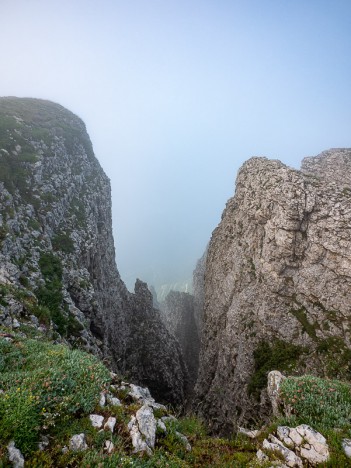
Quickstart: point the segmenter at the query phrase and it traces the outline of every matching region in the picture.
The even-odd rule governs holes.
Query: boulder
[[[97,428],[101,428],[103,424],[104,418],[103,416],[95,414],[91,414],[89,417],[93,427]]]
[[[23,468],[25,460],[20,450],[15,447],[15,443],[16,442],[12,441],[8,444],[8,448],[7,446],[9,460],[11,461],[14,468]]]
[[[89,447],[88,446],[85,439],[85,434],[83,433],[79,434],[77,434],[72,436],[69,443],[69,449],[73,451],[83,451],[87,449]]]

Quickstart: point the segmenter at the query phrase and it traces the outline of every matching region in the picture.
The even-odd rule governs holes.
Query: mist
[[[268,156],[298,168],[303,157],[314,155],[330,147],[351,147],[351,66],[349,58],[351,45],[351,3],[347,1],[304,1],[284,2],[280,0],[234,1],[130,0],[126,1],[0,0],[0,27],[1,50],[0,95],[5,96],[36,97],[56,101],[83,118],[93,143],[95,154],[112,183],[113,223],[118,270],[130,289],[137,276],[158,288],[165,283],[189,283],[197,259],[202,255],[229,197],[233,195],[236,172],[242,163],[251,156]]]

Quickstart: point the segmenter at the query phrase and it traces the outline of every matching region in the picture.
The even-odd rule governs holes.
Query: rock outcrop
[[[197,327],[200,337],[202,333],[203,321],[204,300],[205,282],[206,261],[207,257],[208,246],[202,257],[198,261],[195,269],[193,273],[193,285],[194,307],[194,314]]]
[[[153,309],[151,295],[144,284],[138,281],[135,295],[129,293],[121,279],[116,266],[111,221],[111,197],[109,181],[94,155],[91,143],[83,122],[76,116],[57,104],[35,99],[0,98],[0,275],[0,324],[12,328],[27,323],[51,329],[58,339],[69,341],[110,361],[112,368],[149,387],[156,396],[178,403],[183,399],[184,366],[176,340],[170,335],[160,319],[159,312]]]
[[[277,161],[264,158],[252,158],[243,165],[237,176],[235,196],[228,201],[220,223],[213,233],[208,249],[204,282],[204,321],[197,393],[196,409],[211,423],[214,430],[231,431],[242,421],[250,421],[267,411],[264,377],[271,369],[297,371],[303,369],[322,376],[345,377],[350,371],[351,231],[351,149],[334,149],[304,160],[301,171],[292,169]]]

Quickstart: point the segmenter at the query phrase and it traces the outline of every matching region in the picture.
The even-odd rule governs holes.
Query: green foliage
[[[28,227],[32,229],[37,231],[40,230],[41,226],[40,224],[36,219],[32,218],[28,221]]]
[[[64,346],[31,340],[8,342],[0,338],[0,387],[5,391],[0,396],[0,443],[7,443],[12,437],[23,453],[27,454],[35,449],[40,431],[48,430],[55,424],[62,424],[67,425],[67,419],[73,415],[88,414],[93,411],[98,402],[101,391],[110,379],[109,372],[97,358],[77,350],[71,350]]]
[[[318,326],[318,324],[311,324],[308,320],[305,307],[302,307],[298,309],[291,309],[290,312],[295,316],[302,326],[304,332],[306,332],[312,339],[316,341],[317,340],[316,329]]]
[[[31,310],[31,311],[38,319],[40,324],[42,324],[46,326],[50,326],[51,313],[49,309],[47,307],[38,305],[39,306],[34,306]]]
[[[43,253],[40,258],[39,263],[40,268],[46,284],[37,288],[36,293],[38,300],[38,304],[45,307],[50,310],[51,317],[57,328],[58,332],[62,335],[66,334],[67,325],[67,321],[62,309],[63,298],[62,287],[62,268],[60,260],[54,255],[50,253]]]
[[[183,417],[177,420],[175,424],[175,427],[177,431],[189,437],[196,437],[198,438],[205,437],[207,433],[205,425],[203,421],[196,416],[192,415],[188,415],[190,416]]]
[[[0,284],[0,305],[5,306],[9,305],[8,304],[6,297],[9,291],[7,286],[3,284]]]
[[[54,255],[50,253],[43,253],[40,258],[39,263],[40,268],[42,273],[44,277],[47,282],[52,282],[57,280],[60,281],[62,280],[62,268],[60,260]]]
[[[25,454],[29,453],[34,450],[38,442],[38,430],[36,430],[39,424],[39,409],[32,393],[28,388],[22,389],[19,387],[9,389],[4,396],[0,395],[0,441],[7,441],[14,437],[17,445],[21,450]]]
[[[8,229],[6,225],[2,225],[0,228],[0,245],[1,247],[3,242],[6,238],[8,233]]]
[[[36,161],[35,151],[32,145],[25,140],[20,132],[21,125],[11,116],[5,115],[0,110],[0,179],[4,184],[8,191],[12,193],[17,189],[24,196],[31,198],[31,193],[27,182],[27,178],[30,173],[28,165]],[[19,152],[15,151],[18,144],[21,148]]]
[[[54,250],[59,251],[57,250],[67,253],[73,253],[74,251],[74,244],[71,238],[68,234],[64,233],[60,233],[60,234],[55,235],[52,240],[52,245]]]
[[[320,339],[316,349],[318,353],[322,355],[326,374],[328,377],[342,379],[351,379],[351,351],[340,337],[331,337],[321,340]]]
[[[307,375],[300,377],[289,377],[282,382],[280,394],[283,402],[291,407],[295,419],[298,424],[303,423],[308,424],[315,428],[323,429],[327,428],[342,428],[350,426],[351,403],[351,388],[350,384],[336,380],[330,380]]]
[[[288,371],[292,371],[296,365],[299,358],[305,351],[303,347],[279,340],[275,340],[270,344],[264,341],[260,342],[253,354],[255,363],[254,366],[254,372],[251,377],[248,387],[248,393],[258,399],[260,395],[261,390],[267,386],[267,376],[269,372],[273,370]]]
[[[76,337],[80,336],[80,331],[82,331],[84,327],[83,326],[75,317],[73,314],[69,313],[67,318],[66,327],[66,332],[67,336],[76,336]]]

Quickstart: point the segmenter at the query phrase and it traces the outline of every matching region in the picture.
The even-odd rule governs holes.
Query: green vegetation
[[[110,382],[110,372],[93,356],[77,350],[71,350],[65,346],[16,336],[11,343],[0,337],[0,386],[4,391],[0,396],[0,466],[6,466],[6,444],[13,439],[26,458],[26,467],[76,467],[80,466],[103,467],[127,466],[146,467],[229,467],[233,466],[244,467],[255,457],[256,447],[252,442],[240,437],[230,440],[215,438],[207,436],[204,424],[197,418],[192,415],[167,423],[167,434],[158,431],[158,438],[153,455],[134,454],[127,426],[131,416],[140,408],[126,393],[120,392],[119,396],[124,398],[124,406],[108,406],[97,409],[100,394]],[[117,419],[116,427],[113,435],[105,431],[100,432],[91,425],[88,415],[96,411],[106,417],[113,416]],[[84,432],[89,449],[83,452],[62,452],[62,447],[67,446],[72,435]],[[39,438],[44,433],[50,440],[50,446],[44,451],[37,450]],[[109,456],[104,449],[105,440],[113,440],[114,452]],[[192,448],[191,452],[187,451],[177,431],[187,436]],[[156,413],[156,417],[161,417],[163,413]]]
[[[279,340],[274,340],[271,344],[264,342],[260,342],[253,354],[255,362],[254,367],[254,372],[250,380],[248,387],[248,393],[258,399],[261,391],[267,384],[267,375],[272,369],[288,372],[293,371],[301,355],[306,351],[303,347],[295,345]]]
[[[326,375],[331,378],[344,379],[351,380],[351,351],[345,344],[342,338],[338,337],[331,337],[319,340],[316,350],[322,357]]]
[[[42,142],[43,156],[50,157],[54,155],[54,137],[64,138],[67,151],[73,154],[77,151],[78,145],[82,145],[90,159],[94,159],[93,149],[89,138],[85,131],[84,125],[76,116],[59,105],[46,101],[35,99],[1,98],[0,115],[0,178],[9,192],[13,194],[17,190],[29,203],[38,204],[38,200],[32,195],[30,179],[32,171],[30,166],[37,161],[37,154],[36,143]]]
[[[290,405],[296,422],[299,424],[303,423],[324,429],[349,427],[351,422],[350,420],[351,408],[351,384],[336,380],[323,379],[309,375],[305,375],[301,377],[289,377],[282,382],[281,389],[281,396],[284,402]]]
[[[62,335],[65,335],[66,331],[66,318],[63,312],[62,303],[63,303],[62,282],[62,267],[59,258],[50,253],[43,253],[40,258],[39,263],[40,269],[45,281],[45,285],[39,287],[36,291],[36,295],[38,299],[38,305],[46,307],[50,310],[52,320],[56,324],[58,332]]]
[[[59,233],[53,237],[52,242],[53,249],[56,251],[61,251],[67,253],[73,253],[74,251],[74,244],[69,234],[65,233]]]
[[[308,375],[297,377],[289,377],[282,382],[280,392],[280,396],[283,404],[290,407],[292,413],[291,417],[280,421],[281,424],[293,427],[299,424],[308,424],[326,437],[329,447],[331,455],[330,460],[323,466],[332,467],[350,466],[350,462],[345,455],[342,449],[342,439],[346,438],[350,438],[351,424],[350,416],[351,412],[351,387],[350,383],[337,380],[324,379]]]
[[[308,321],[307,317],[306,310],[303,306],[298,309],[291,309],[290,311],[297,319],[301,324],[304,332],[306,333],[315,341],[317,340],[316,329],[317,327],[318,329],[318,324],[312,324]]]
[[[95,357],[77,350],[71,350],[64,346],[32,340],[22,340],[18,338],[12,343],[0,338],[0,387],[5,391],[0,396],[0,440],[3,445],[13,438],[20,449],[24,454],[29,454],[35,450],[38,440],[39,432],[55,426],[62,427],[72,415],[86,414],[93,411],[98,401],[100,390],[109,382],[109,372]]]

